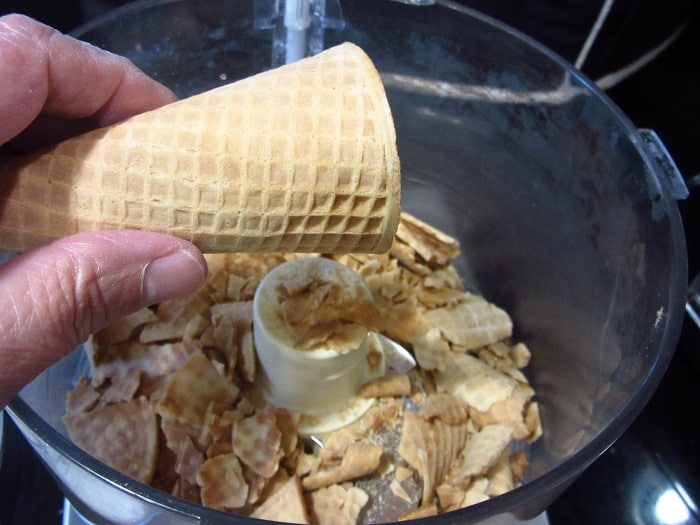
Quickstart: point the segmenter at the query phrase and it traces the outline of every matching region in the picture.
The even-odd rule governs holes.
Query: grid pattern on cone
[[[387,222],[398,216],[398,174],[393,126],[383,90],[369,59],[353,45],[334,48],[313,58],[261,74],[63,142],[19,168],[14,187],[3,195],[3,218],[0,222],[1,244],[9,244],[14,234],[20,249],[77,231],[105,228],[139,228],[171,233],[192,240],[206,251],[371,251],[386,237]],[[31,233],[34,242],[27,244],[25,231]],[[5,219],[15,213],[14,223]]]

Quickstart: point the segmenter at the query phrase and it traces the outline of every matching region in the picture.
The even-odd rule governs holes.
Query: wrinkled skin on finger
[[[54,142],[86,129],[107,125],[173,101],[175,97],[171,91],[148,77],[128,60],[68,36],[22,15],[8,15],[0,18],[0,123],[0,145],[14,138],[16,143],[24,150]]]
[[[0,408],[24,385],[87,338],[90,333],[139,308],[195,291],[202,283],[206,274],[206,262],[197,248],[187,241],[162,234],[127,230],[85,233],[65,238],[18,256],[0,267]],[[148,77],[129,61],[62,34],[29,18],[19,15],[0,16],[0,145],[11,141],[15,149],[28,150],[57,141],[84,130],[109,124],[174,101],[172,92]]]
[[[110,231],[74,235],[18,256],[0,267],[0,406],[4,406],[21,387],[84,341],[89,335],[119,318],[144,306],[165,301],[196,290],[206,277],[206,263],[199,251],[186,241],[168,235],[136,231]]]

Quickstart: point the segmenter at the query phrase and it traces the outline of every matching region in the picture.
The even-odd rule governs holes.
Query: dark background
[[[681,525],[700,524],[700,454],[698,450],[700,435],[700,330],[687,318],[675,356],[658,390],[640,416],[614,445],[593,464],[548,510],[551,524],[638,524]],[[623,67],[660,43],[677,28],[685,24],[684,32],[652,62],[606,92],[638,127],[655,129],[672,154],[691,191],[691,196],[680,204],[688,242],[690,277],[698,274],[698,210],[700,206],[700,134],[696,131],[700,123],[700,24],[698,2],[691,0],[629,0],[615,3],[598,38],[582,68],[583,72],[594,80]],[[507,23],[540,41],[574,64],[602,3],[598,1],[564,0],[461,0],[463,4],[476,8]],[[0,525],[59,524],[62,497],[46,472],[7,417],[5,421],[5,450],[0,473]],[[86,20],[124,3],[117,0],[0,1],[0,13],[23,12],[65,32],[71,31]],[[657,514],[656,505],[663,493],[674,498],[681,513],[675,521]]]

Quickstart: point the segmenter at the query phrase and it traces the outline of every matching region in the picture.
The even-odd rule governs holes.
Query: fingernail
[[[154,260],[144,268],[142,280],[142,289],[144,301],[148,304],[153,304],[176,298],[185,294],[193,292],[199,288],[206,275],[206,268],[203,264],[201,258],[185,250],[179,250]]]

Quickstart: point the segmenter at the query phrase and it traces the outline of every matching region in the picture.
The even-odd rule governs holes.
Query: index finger
[[[42,113],[57,117],[76,119],[91,117],[99,127],[176,100],[173,93],[146,75],[128,60],[63,34],[23,15],[8,15],[0,18],[0,144],[5,143],[25,129]]]

